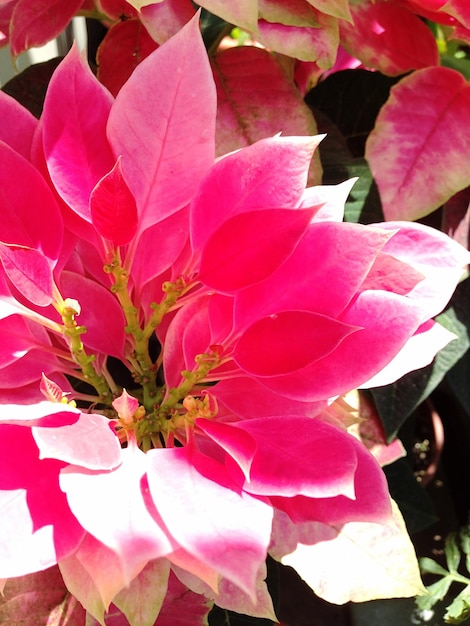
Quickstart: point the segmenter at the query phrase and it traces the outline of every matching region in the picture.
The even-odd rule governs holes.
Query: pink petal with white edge
[[[193,249],[198,250],[203,247],[212,234],[229,218],[248,211],[276,207],[285,207],[294,208],[299,204],[307,182],[309,165],[314,151],[325,135],[319,135],[315,137],[274,137],[261,140],[252,145],[223,157],[212,167],[199,186],[190,208],[190,232]]]
[[[128,81],[121,89],[112,108],[108,125],[108,137],[116,155],[122,155],[122,166],[124,175],[136,199],[139,215],[139,232],[144,230],[179,210],[189,202],[200,179],[213,162],[216,105],[214,84],[206,52],[200,35],[198,15],[172,38],[140,63]]]
[[[274,273],[261,283],[245,290],[236,296],[235,314],[236,326],[242,328],[252,321],[254,314],[258,317],[279,313],[284,310],[298,309],[333,317],[337,317],[345,308],[356,294],[374,263],[377,255],[391,236],[390,232],[357,224],[324,222],[313,222],[292,254]]]
[[[63,493],[59,488],[58,475],[63,464],[52,460],[40,461],[38,455],[38,450],[29,429],[22,426],[0,424],[0,531],[3,539],[0,546],[0,577],[14,577],[46,569],[75,550],[81,541],[84,532],[70,511]]]
[[[193,450],[183,448],[152,450],[147,453],[148,463],[148,477],[150,492],[161,516],[173,536],[184,549],[215,569],[238,586],[256,601],[256,580],[259,569],[264,561],[271,531],[272,509],[268,504],[238,491],[225,472],[223,466]]]
[[[146,470],[145,454],[138,449],[132,442],[129,447],[121,451],[122,464],[112,472],[100,472],[84,471],[81,467],[69,466],[62,470],[60,477],[60,484],[67,497],[70,507],[83,527],[97,539],[114,552],[121,562],[121,568],[126,577],[126,585],[130,582],[134,570],[151,559],[164,556],[173,550],[173,545],[166,534],[154,520],[148,511],[141,493],[141,480]]]
[[[227,468],[233,471],[235,461],[245,474],[243,489],[252,494],[268,496],[282,495],[288,497],[303,495],[313,498],[326,498],[341,495],[354,499],[354,477],[357,465],[357,455],[355,446],[351,436],[336,428],[317,419],[285,416],[248,420],[231,425],[198,419],[196,424],[228,453]]]
[[[68,205],[85,221],[90,222],[89,197],[97,182],[112,169],[115,161],[106,138],[105,129],[113,98],[97,80],[81,56],[76,46],[74,46],[51,78],[45,100],[42,118],[44,153],[51,178],[58,192]]]
[[[313,209],[296,210],[284,209],[263,209],[235,215],[228,219],[211,236],[203,248],[198,279],[205,284],[221,292],[232,293],[258,283],[273,273],[293,251],[307,228],[313,214]]]
[[[329,497],[316,497],[308,498],[302,495],[290,498],[271,498],[273,505],[287,513],[296,524],[308,521],[320,522],[330,525],[339,525],[354,521],[360,521],[387,524],[393,521],[387,482],[384,473],[376,460],[362,443],[349,434],[339,431],[348,439],[351,446],[356,451],[357,465],[354,475],[353,496],[346,494]],[[341,460],[337,460],[339,468]]]
[[[360,324],[354,325],[341,322],[327,316],[302,310],[284,311],[256,320],[242,335],[235,346],[233,357],[238,366],[247,374],[257,377],[271,377],[291,373],[302,369],[314,362],[326,357],[335,351],[347,337],[358,333],[361,329]]]
[[[377,374],[367,381],[360,385],[361,388],[377,387],[390,384],[396,381],[408,372],[420,369],[430,364],[433,360],[437,353],[457,337],[456,335],[439,324],[430,320],[423,324],[407,342],[397,355]]]
[[[383,229],[395,232],[385,245],[383,251],[407,263],[424,276],[424,280],[419,283],[406,295],[423,308],[424,320],[433,317],[442,311],[447,304],[463,274],[465,266],[470,263],[470,252],[445,234],[437,230],[418,223],[407,223],[390,221],[376,225]]]
[[[315,214],[313,220],[314,222],[325,221],[342,222],[344,217],[344,206],[346,201],[353,186],[358,178],[352,178],[336,185],[325,185],[310,187],[305,190],[302,199],[300,206],[304,208],[321,205]]]
[[[110,470],[121,464],[121,450],[118,438],[113,431],[109,420],[102,415],[81,413],[77,421],[71,424],[48,426],[35,425],[32,429],[33,436],[40,451],[40,459],[51,458],[56,459],[92,470]]]
[[[3,404],[0,413],[0,423],[15,424],[19,426],[40,426],[42,421],[50,423],[51,416],[57,423],[64,424],[72,424],[77,421],[80,415],[80,410],[54,402],[37,402],[34,404]]]
[[[398,353],[419,327],[422,313],[419,307],[404,297],[386,292],[367,291],[360,294],[342,318],[348,324],[362,324],[363,328],[345,338],[334,351],[303,369],[285,376],[258,378],[259,382],[279,393],[295,399],[306,401],[324,400],[347,392],[361,385],[385,367]]]

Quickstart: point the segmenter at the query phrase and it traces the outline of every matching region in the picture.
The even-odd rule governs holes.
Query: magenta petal
[[[110,241],[117,247],[129,243],[133,238],[137,230],[137,211],[135,200],[122,175],[121,158],[119,158],[112,170],[99,181],[93,190],[90,197],[90,205],[91,217],[93,224],[101,236]]]
[[[106,546],[115,552],[121,560],[124,571],[130,574],[137,566],[151,559],[164,556],[173,550],[173,544],[148,511],[141,493],[141,480],[146,470],[145,454],[134,446],[122,450],[122,464],[112,472],[102,472],[84,471],[81,467],[69,466],[63,469],[60,476],[60,486],[65,491],[69,505],[83,527]]]
[[[1,408],[0,417],[0,422],[26,426],[31,426],[47,424],[64,425],[72,424],[77,421],[80,415],[80,410],[67,405],[42,400],[33,404],[3,404]]]
[[[38,123],[37,119],[25,108],[21,105],[13,98],[0,90],[0,118],[2,121],[0,132],[0,140],[3,141],[24,157],[29,160],[31,151],[31,146],[34,133]]]
[[[173,449],[153,450],[147,453],[148,463],[148,477],[150,492],[160,515],[173,536],[184,549],[232,581],[251,596],[255,596],[257,574],[265,559],[271,531],[272,509],[264,502],[240,492],[227,476],[222,465],[186,447]]]
[[[244,459],[240,452],[241,444],[245,443],[236,430],[252,435],[250,441],[251,448],[254,440],[257,445],[254,455],[250,452],[253,459],[243,489],[253,494],[269,496],[276,495],[292,496],[303,495],[316,498],[336,496],[340,494],[354,498],[354,475],[357,464],[357,455],[352,437],[344,432],[317,419],[287,416],[248,420],[231,425],[220,425],[216,423],[198,424],[213,439],[226,450],[230,458],[242,466]]]
[[[314,212],[313,209],[296,210],[284,209],[268,209],[238,214],[224,222],[212,235],[206,243],[202,251],[199,280],[209,286],[223,292],[233,292],[259,282],[271,274],[291,254],[307,227]]]
[[[384,473],[375,459],[362,444],[351,436],[344,433],[344,437],[349,437],[351,445],[355,448],[357,456],[357,467],[354,476],[354,498],[350,498],[344,495],[338,495],[334,497],[321,497],[309,498],[302,496],[290,498],[272,498],[273,505],[287,513],[294,522],[316,521],[331,525],[339,525],[355,521],[363,521],[381,523],[387,523],[391,521],[392,513],[387,483]]]
[[[6,243],[26,246],[40,251],[54,264],[60,253],[62,244],[63,224],[61,215],[55,198],[39,171],[26,160],[6,145],[0,142],[0,187],[2,194],[2,211],[1,240]]]
[[[73,423],[62,426],[34,426],[32,430],[33,436],[40,451],[40,458],[54,458],[90,469],[111,469],[121,464],[121,448],[117,437],[112,430],[109,420],[101,415],[81,413],[78,420]]]
[[[52,302],[53,296],[53,281],[51,265],[43,254],[33,248],[8,244],[4,244],[0,242],[0,259],[4,270],[9,279],[22,295],[30,302],[35,305],[42,307],[48,306]]]
[[[214,134],[216,107],[215,88],[206,52],[200,35],[198,16],[172,38],[142,61],[121,89],[112,108],[108,125],[108,137],[116,155],[122,155],[123,173],[136,200],[140,219],[139,227],[141,232],[188,204],[200,179],[214,161]]]
[[[317,137],[276,137],[265,139],[222,158],[213,166],[201,183],[192,203],[190,217],[191,242],[194,249],[200,249],[214,232],[228,219],[240,213],[274,207],[294,207],[298,205],[306,186],[309,165],[314,151],[323,136]]]
[[[115,161],[106,138],[105,129],[112,101],[112,97],[96,79],[82,58],[76,46],[74,46],[54,74],[49,84],[42,115],[44,152],[50,175],[58,192],[68,205],[83,219],[90,222],[89,197],[96,184],[113,166]]]
[[[243,333],[234,350],[234,358],[241,369],[252,375],[266,377],[289,373],[301,369],[333,352],[345,338],[355,333],[360,329],[359,325],[350,325],[325,316],[307,311],[284,311],[278,314],[263,318],[254,323]]]
[[[326,407],[326,403],[318,402],[305,402],[293,400],[280,395],[273,390],[268,389],[256,380],[248,377],[238,377],[231,379],[219,381],[213,391],[219,406],[219,414],[222,404],[232,414],[228,421],[234,420],[236,416],[246,419],[284,415],[313,417]]]

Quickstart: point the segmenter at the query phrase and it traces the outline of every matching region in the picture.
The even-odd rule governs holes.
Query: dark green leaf
[[[397,78],[387,77],[377,72],[371,72],[366,70],[354,69],[334,73],[320,83],[308,93],[305,99],[307,104],[314,110],[320,111],[327,115],[332,122],[336,124],[346,141],[347,145],[353,156],[363,156],[366,139],[375,125],[376,118],[379,111],[388,98],[390,89],[397,81]]]
[[[417,482],[410,464],[406,458],[396,460],[393,464],[384,467],[384,471],[387,479],[391,496],[397,503],[403,515],[408,531],[411,533],[417,532],[427,527],[437,520],[433,505],[426,491]]]
[[[408,374],[394,384],[370,390],[375,402],[386,432],[387,438],[393,438],[404,421],[422,401],[426,399],[441,381],[445,375],[462,357],[467,351],[470,345],[467,320],[462,321],[461,307],[468,299],[468,287],[469,283],[468,279],[459,285],[452,299],[450,308],[435,319],[456,335],[457,339],[452,341],[442,350],[438,353],[433,363],[426,367]]]
[[[29,67],[6,83],[1,90],[14,98],[32,113],[35,117],[39,118],[42,112],[44,100],[48,84],[52,75],[62,58],[55,58],[46,62],[33,65]]]

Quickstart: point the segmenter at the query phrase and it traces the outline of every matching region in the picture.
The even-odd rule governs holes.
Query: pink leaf
[[[315,26],[305,21],[300,25],[287,25],[270,21],[268,18],[259,20],[257,40],[267,48],[298,59],[304,61],[315,61],[323,70],[327,70],[334,65],[339,41],[338,19],[316,10],[314,14]]]
[[[438,49],[432,32],[420,18],[398,4],[383,1],[375,2],[367,0],[359,5],[351,5],[351,11],[354,23],[340,22],[341,45],[353,56],[361,60],[366,67],[370,67],[389,75],[399,75],[414,69],[424,68],[439,63]],[[419,107],[413,110],[421,112]]]
[[[142,8],[140,15],[140,19],[155,42],[162,44],[177,33],[194,16],[195,8],[191,0],[165,0],[165,2],[153,2]]]
[[[258,283],[274,272],[292,252],[307,228],[314,210],[268,209],[238,214],[225,221],[206,243],[202,251],[201,262],[198,279],[210,287],[222,292],[234,292]]]
[[[237,343],[234,353],[234,359],[243,370],[252,375],[266,377],[275,376],[293,372],[329,355],[349,336],[360,330],[360,326],[350,325],[325,316],[307,311],[284,311],[261,319],[252,324],[243,334]]]
[[[3,593],[0,597],[0,623],[6,625],[20,622],[24,626],[38,626],[45,624],[52,626],[83,626],[85,618],[85,611],[78,601],[68,591],[57,567],[53,567],[44,571],[8,580]]]
[[[97,57],[98,69],[97,77],[104,86],[115,96],[140,62],[158,47],[154,40],[150,37],[147,31],[140,21],[136,19],[128,19],[114,24],[108,31],[98,49]]]
[[[11,33],[11,46],[12,52],[15,57],[31,47],[41,46],[53,39],[62,32],[83,3],[83,0],[69,0],[65,3],[61,0],[35,0],[33,4],[28,0],[18,0],[13,13],[10,27]]]
[[[6,275],[20,293],[31,303],[41,307],[45,307],[52,303],[53,296],[53,283],[52,270],[50,264],[44,255],[35,249],[26,247],[6,244],[0,242],[0,260]]]
[[[267,546],[269,542],[272,510],[267,504],[239,491],[224,472],[223,466],[209,458],[187,448],[152,450],[147,453],[150,492],[160,515],[173,536],[184,549],[229,579],[252,597],[255,592],[257,573],[265,559]]]
[[[125,588],[113,599],[113,603],[125,614],[130,624],[137,626],[153,625],[160,616],[160,611],[169,593],[171,597],[173,584],[169,561],[165,559],[156,559],[149,562],[146,566],[131,582],[129,586]],[[189,605],[188,590],[184,595]]]
[[[117,247],[129,243],[133,238],[137,230],[137,211],[135,200],[122,175],[121,158],[119,158],[112,170],[99,181],[91,193],[90,200],[90,211],[93,224],[101,236],[110,241]]]
[[[222,155],[279,133],[285,136],[316,135],[318,131],[313,116],[284,70],[274,56],[264,49],[252,46],[241,46],[222,51],[213,58],[212,63],[218,98],[218,107],[216,131],[216,153]],[[319,157],[316,153],[311,165],[309,179],[310,185],[321,181],[321,166]],[[256,66],[256,72],[251,71]]]
[[[189,590],[171,573],[169,580],[168,590],[156,623],[159,626],[189,626],[206,626],[207,622],[207,616],[214,603],[202,595],[194,593]]]
[[[237,2],[228,2],[225,0],[202,0],[199,5],[230,23],[235,24],[246,30],[256,32],[258,15],[257,7],[257,3],[253,3],[252,0],[237,0]]]
[[[59,66],[51,79],[46,96],[42,118],[44,151],[50,175],[59,193],[72,210],[87,222],[91,222],[89,206],[89,197],[96,184],[105,174],[111,170],[115,162],[106,138],[105,131],[107,120],[111,106],[112,98],[105,88],[100,85],[81,56],[75,45]]]
[[[470,129],[467,123],[467,114],[470,103],[470,87],[460,73],[444,67],[436,67],[417,71],[401,80],[391,91],[389,99],[378,115],[375,128],[369,136],[366,146],[366,155],[379,189],[386,220],[415,220],[428,214],[436,209],[457,192],[468,185],[470,172],[467,156],[470,139]],[[445,154],[445,169],[435,176],[436,157]],[[419,123],[415,123],[419,115]]]
[[[306,185],[309,164],[313,153],[323,136],[314,137],[276,137],[265,139],[220,159],[210,170],[199,186],[191,206],[190,221],[191,242],[194,249],[200,249],[214,232],[226,221],[237,214],[255,210],[277,207],[293,207],[298,206]]]
[[[108,126],[108,136],[116,155],[122,155],[123,173],[136,199],[140,221],[139,227],[142,231],[175,212],[189,202],[198,181],[212,163],[214,158],[215,90],[207,57],[199,32],[198,18],[195,18],[174,37],[153,53],[138,66],[129,80],[121,90],[111,111]],[[134,107],[137,100],[139,107]]]

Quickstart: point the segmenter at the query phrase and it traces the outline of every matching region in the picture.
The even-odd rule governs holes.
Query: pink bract
[[[16,141],[2,128],[0,283],[0,505],[0,578],[19,576],[59,563],[66,586],[99,621],[112,603],[133,623],[129,589],[150,587],[142,610],[157,615],[168,587],[175,590],[174,573],[186,585],[223,606],[273,618],[273,610],[264,581],[266,556],[274,545],[276,559],[288,554],[308,527],[310,545],[330,537],[333,548],[343,525],[384,526],[389,536],[400,533],[402,550],[409,551],[405,530],[398,531],[383,472],[369,451],[324,411],[338,397],[378,376],[382,384],[396,380],[410,369],[402,353],[425,338],[429,348],[412,361],[415,368],[424,367],[452,336],[432,321],[450,297],[470,256],[462,247],[428,227],[399,223],[364,226],[340,221],[350,184],[306,189],[310,159],[322,137],[271,137],[215,160],[214,140],[216,108],[215,87],[195,18],[172,39],[147,56],[114,99],[92,75],[74,48],[53,77],[38,127],[10,98],[0,100],[11,119],[25,120],[25,133]],[[414,594],[420,585],[416,564],[411,563],[401,594]],[[278,518],[287,534],[277,535]],[[150,606],[155,593],[161,604]]]

